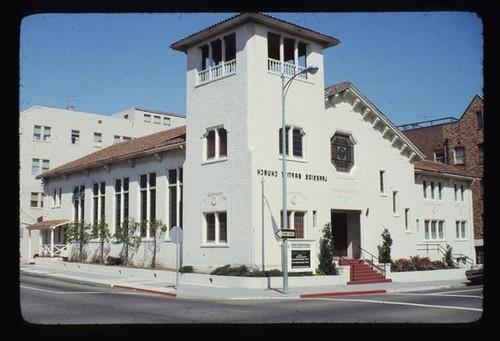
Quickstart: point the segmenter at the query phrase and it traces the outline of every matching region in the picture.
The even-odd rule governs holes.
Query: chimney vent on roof
[[[75,107],[72,105],[68,105],[67,108],[68,111],[75,111]]]

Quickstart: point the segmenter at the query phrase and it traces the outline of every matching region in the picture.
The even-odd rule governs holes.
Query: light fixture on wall
[[[365,214],[365,216],[368,216],[369,214],[369,208],[367,208]]]

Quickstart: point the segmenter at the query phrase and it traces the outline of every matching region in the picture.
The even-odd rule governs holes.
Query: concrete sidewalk
[[[289,286],[289,292],[283,293],[282,287],[259,289],[249,288],[186,283],[179,281],[177,286],[174,275],[174,280],[150,279],[154,276],[119,276],[115,274],[90,271],[77,271],[73,269],[65,269],[55,266],[50,266],[50,262],[41,264],[20,264],[20,273],[30,275],[46,277],[98,286],[113,287],[153,293],[175,298],[222,299],[300,299],[357,295],[364,295],[382,293],[408,292],[432,290],[436,289],[466,287],[467,280],[441,280],[421,282],[390,282],[365,284],[343,285],[297,286]]]

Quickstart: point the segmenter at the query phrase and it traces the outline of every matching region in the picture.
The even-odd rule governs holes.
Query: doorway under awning
[[[57,220],[53,220],[39,221],[26,227],[28,229],[29,253],[29,259],[32,259],[31,250],[31,230],[41,230],[41,237],[39,240],[39,251],[38,256],[51,257],[67,257],[67,245],[64,241],[64,237],[61,232],[62,228],[70,223],[70,220],[66,219],[61,219]],[[59,232],[56,237],[56,231]]]

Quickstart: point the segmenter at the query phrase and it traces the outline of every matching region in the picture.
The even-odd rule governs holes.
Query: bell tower
[[[320,128],[324,109],[323,50],[340,42],[336,39],[260,13],[242,13],[171,44],[171,48],[185,53],[187,58],[186,105],[186,160],[184,166],[184,239],[196,242],[184,245],[183,263],[207,270],[230,263],[259,267],[265,262],[275,265],[279,263],[279,251],[272,226],[261,228],[262,200],[260,170],[276,171],[276,177],[281,178],[281,143],[283,80],[287,81],[294,77],[293,86],[287,87],[287,122],[285,138],[288,163],[293,162],[299,169],[314,161],[314,154],[309,148],[314,148],[313,133]],[[279,222],[281,189],[279,180],[267,187],[267,198],[273,219]],[[313,75],[301,71],[313,65],[320,70]],[[266,253],[267,261],[258,255]]]

